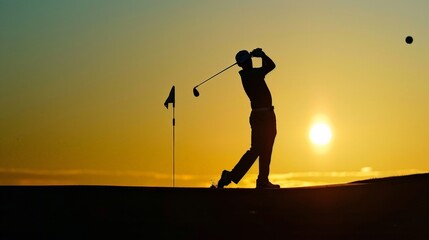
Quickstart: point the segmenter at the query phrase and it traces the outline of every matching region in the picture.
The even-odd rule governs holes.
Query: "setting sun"
[[[328,144],[331,140],[332,136],[332,133],[330,128],[327,124],[323,123],[315,123],[311,128],[309,136],[312,143],[318,145],[324,145]]]

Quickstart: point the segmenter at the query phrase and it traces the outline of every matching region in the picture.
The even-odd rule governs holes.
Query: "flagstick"
[[[175,87],[173,84],[173,87],[171,89],[168,97],[164,103],[164,105],[168,110],[168,104],[171,103],[173,104],[173,117],[172,121],[173,127],[173,154],[172,152],[173,158],[173,187],[175,187]]]
[[[173,122],[172,120],[173,128],[173,187],[175,187],[175,103],[173,103]]]

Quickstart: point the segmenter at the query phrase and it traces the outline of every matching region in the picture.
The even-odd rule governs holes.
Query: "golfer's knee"
[[[252,146],[248,151],[249,154],[255,155],[259,155],[261,151],[261,149],[257,147]]]

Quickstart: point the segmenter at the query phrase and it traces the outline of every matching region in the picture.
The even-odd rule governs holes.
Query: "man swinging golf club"
[[[218,188],[222,188],[232,182],[237,184],[248,171],[259,156],[259,173],[255,188],[280,188],[280,185],[272,184],[269,180],[269,176],[271,157],[274,142],[276,134],[276,118],[272,104],[272,99],[270,91],[265,81],[265,75],[272,71],[275,67],[275,63],[263,52],[261,48],[256,48],[250,54],[247,50],[242,50],[237,53],[235,57],[238,65],[243,69],[239,71],[243,87],[250,100],[252,110],[250,115],[251,135],[251,148],[243,155],[239,161],[231,171],[224,170],[218,183]],[[258,68],[253,68],[252,57],[261,57],[262,61],[262,67]]]

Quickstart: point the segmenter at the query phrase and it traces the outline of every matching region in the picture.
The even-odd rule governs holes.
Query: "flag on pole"
[[[173,109],[175,106],[175,86],[173,86],[170,91],[169,95],[164,103],[164,105],[168,110],[168,104],[171,103],[173,104]]]
[[[171,102],[173,105],[173,117],[172,121],[173,131],[173,187],[175,187],[175,86],[173,85],[167,98],[164,103],[164,105],[168,110],[168,106]]]

